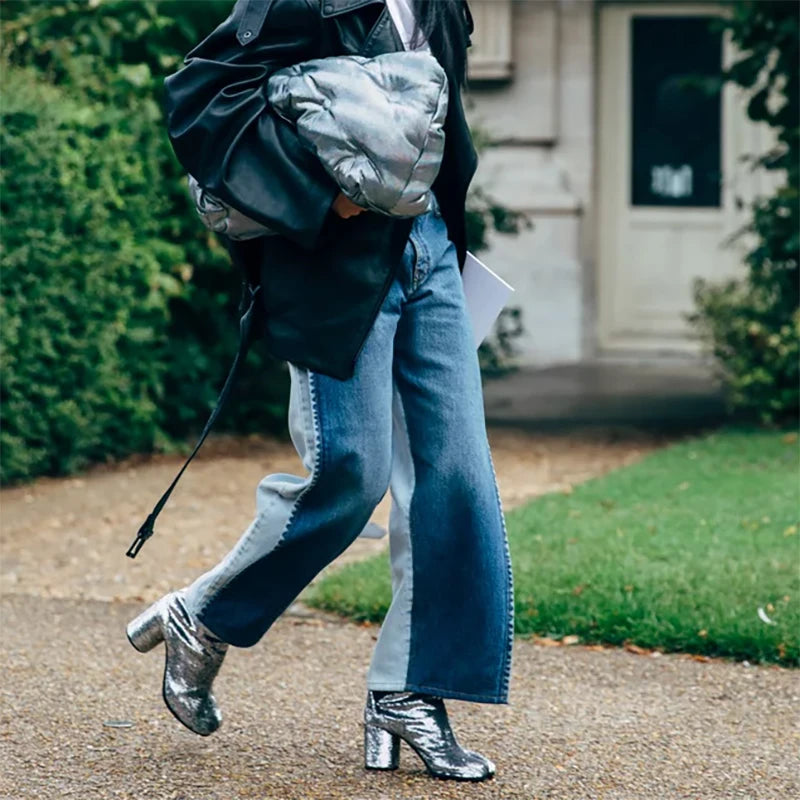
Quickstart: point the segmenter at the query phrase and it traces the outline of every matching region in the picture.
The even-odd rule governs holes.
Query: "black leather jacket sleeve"
[[[339,188],[318,159],[301,141],[292,125],[276,115],[268,105],[266,91],[267,78],[279,68],[320,56],[320,16],[314,0],[238,0],[230,17],[184,57],[184,66],[164,81],[168,134],[179,162],[207,190],[234,207],[305,248],[313,249]]]

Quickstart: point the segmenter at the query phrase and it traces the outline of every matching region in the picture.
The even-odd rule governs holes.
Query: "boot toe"
[[[164,700],[167,706],[174,716],[186,727],[198,735],[207,736],[215,732],[220,726],[222,722],[222,716],[216,703],[212,696],[201,699],[173,694],[165,691]]]
[[[474,758],[475,762],[476,768],[481,774],[481,779],[491,778],[496,772],[496,767],[493,761],[479,753],[472,751],[467,751],[470,756]]]
[[[450,764],[442,760],[437,763],[430,763],[426,764],[430,773],[435,777],[442,779],[477,782],[485,780],[494,776],[496,770],[493,762],[479,753],[468,750],[462,750],[460,754],[451,754]]]

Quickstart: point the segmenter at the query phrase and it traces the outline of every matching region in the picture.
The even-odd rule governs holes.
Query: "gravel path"
[[[153,600],[172,588],[184,585],[218,561],[231,548],[250,521],[255,508],[255,487],[265,474],[275,472],[305,473],[291,444],[267,438],[211,440],[188,470],[156,524],[156,533],[134,561],[124,555],[141,523],[174,476],[182,461],[175,457],[134,459],[112,468],[99,468],[79,477],[41,480],[0,493],[2,508],[0,582],[3,592],[19,592],[44,596],[110,600]],[[490,430],[492,450],[504,504],[508,509],[538,494],[560,490],[633,461],[666,442],[665,438],[646,434],[601,432],[571,436],[535,434],[503,428]],[[339,560],[357,559],[386,547],[386,540],[358,539]],[[388,523],[389,501],[386,497],[372,518],[384,527]]]
[[[190,580],[230,548],[251,516],[254,487],[264,473],[299,469],[292,447],[274,440],[216,440],[186,475],[154,538],[134,562],[123,555],[141,519],[174,474],[177,458],[138,459],[71,479],[49,480],[2,492],[1,616],[4,646],[0,652],[0,800],[127,798],[131,800],[287,800],[441,798],[612,800],[691,798],[698,800],[800,798],[800,735],[797,672],[589,647],[549,647],[530,641],[517,641],[509,707],[448,702],[461,741],[490,755],[498,764],[498,776],[487,784],[469,785],[432,781],[415,756],[404,748],[400,772],[384,776],[363,771],[360,727],[365,675],[377,631],[293,606],[256,648],[231,650],[216,686],[226,719],[221,731],[205,740],[186,731],[166,712],[159,693],[164,649],[141,656],[125,640],[124,625],[151,599]],[[665,440],[640,434],[583,433],[578,436],[540,435],[504,429],[489,431],[501,490],[507,509],[541,492],[568,490],[575,483],[637,459]],[[358,558],[385,546],[384,541],[358,541],[341,559]],[[389,508],[385,501],[373,519],[385,525]],[[107,727],[109,721],[124,721],[129,727]]]
[[[800,691],[795,673],[720,662],[699,663],[683,656],[641,656],[618,650],[542,646],[517,641],[509,706],[447,702],[461,742],[495,758],[499,770],[495,780],[478,786],[432,781],[412,752],[404,747],[399,772],[386,775],[363,771],[360,726],[365,673],[377,629],[334,622],[319,616],[283,616],[256,648],[231,650],[215,685],[225,720],[219,732],[205,739],[184,730],[163,707],[160,692],[163,648],[141,656],[124,640],[124,625],[140,608],[139,604],[45,599],[20,595],[4,597],[1,607],[4,626],[0,783],[0,797],[93,800],[107,798],[171,800],[301,800],[395,800],[401,798],[532,800],[539,798],[593,799],[748,798],[789,800],[800,796],[797,713]],[[122,720],[133,724],[131,728],[106,728],[103,723]]]

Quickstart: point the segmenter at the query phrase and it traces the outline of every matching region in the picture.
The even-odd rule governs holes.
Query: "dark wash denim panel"
[[[308,476],[268,475],[258,488],[258,514],[228,558],[194,583],[188,593],[191,608],[218,637],[241,647],[255,644],[310,580],[360,534],[391,480],[393,507],[391,526],[393,574],[403,576],[377,642],[367,684],[374,690],[415,691],[486,703],[507,703],[513,638],[513,586],[505,525],[485,427],[480,371],[455,251],[441,215],[431,211],[415,219],[398,270],[366,342],[352,379],[345,382],[291,365],[290,431],[308,472]]]

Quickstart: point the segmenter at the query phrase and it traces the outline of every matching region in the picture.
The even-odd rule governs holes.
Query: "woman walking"
[[[231,244],[233,255],[261,285],[267,348],[290,363],[289,428],[308,475],[268,474],[258,486],[256,516],[228,556],[189,586],[164,596],[128,626],[128,638],[142,653],[165,641],[164,699],[171,712],[192,731],[205,736],[219,728],[221,717],[211,687],[229,648],[255,645],[313,577],[356,538],[389,487],[391,491],[390,545],[393,597],[369,666],[365,712],[365,767],[372,769],[396,769],[401,739],[409,743],[435,777],[480,781],[495,774],[491,759],[460,747],[449,725],[444,698],[506,704],[511,666],[513,594],[505,526],[485,428],[479,367],[460,277],[465,258],[464,199],[477,163],[457,90],[463,85],[471,19],[465,0],[239,0],[228,18],[187,56],[184,67],[166,82],[170,136],[181,164],[212,192],[279,234]],[[346,197],[288,125],[265,104],[263,83],[278,68],[309,59],[343,55],[371,56],[405,49],[429,49],[445,70],[450,86],[445,148],[429,211],[408,220],[363,210]]]

